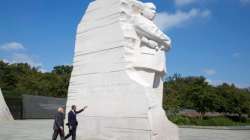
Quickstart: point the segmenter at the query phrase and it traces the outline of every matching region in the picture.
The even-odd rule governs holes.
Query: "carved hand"
[[[147,39],[146,37],[142,37],[141,41],[147,46],[153,49],[156,49],[158,47],[158,43],[152,40]]]

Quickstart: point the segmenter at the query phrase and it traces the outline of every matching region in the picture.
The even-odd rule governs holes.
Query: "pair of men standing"
[[[64,140],[72,136],[72,140],[75,140],[76,138],[76,131],[78,124],[77,118],[76,115],[84,111],[87,107],[86,105],[82,110],[76,111],[76,107],[74,104],[71,108],[71,110],[68,114],[68,123],[65,125],[68,125],[69,129],[69,134],[67,134],[65,138],[64,133],[64,109],[61,107],[58,108],[58,111],[55,116],[54,125],[53,127],[54,131],[52,138],[52,140],[56,140],[58,135],[60,135],[60,139],[63,140]]]

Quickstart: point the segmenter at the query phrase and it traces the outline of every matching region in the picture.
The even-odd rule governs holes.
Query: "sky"
[[[157,15],[155,22],[172,40],[172,49],[167,55],[167,62],[168,76],[177,73],[183,76],[205,76],[210,83],[216,85],[223,83],[223,82],[232,83],[240,87],[250,87],[250,0],[145,0],[145,2],[153,2],[157,7]],[[57,65],[72,64],[76,30],[77,26],[87,7],[90,0],[0,0],[0,60],[10,63],[26,62],[36,67],[39,67],[41,71],[50,71]]]

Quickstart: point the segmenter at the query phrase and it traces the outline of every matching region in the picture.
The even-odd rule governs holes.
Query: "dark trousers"
[[[52,135],[52,140],[56,140],[59,133],[60,136],[60,138],[61,140],[65,140],[64,137],[64,132],[62,130],[58,129],[59,130],[54,130],[53,137]]]
[[[76,140],[76,128],[71,129],[69,130],[69,134],[66,135],[65,139],[67,139],[71,136],[72,136],[72,140]]]

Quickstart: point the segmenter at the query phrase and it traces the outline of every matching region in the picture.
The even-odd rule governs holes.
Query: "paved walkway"
[[[181,128],[180,131],[180,140],[250,140],[250,130],[223,130],[205,129],[195,129],[185,128]]]
[[[51,120],[24,120],[24,121],[2,122],[0,122],[0,140],[51,140],[52,127],[53,121]],[[203,129],[181,128],[180,129],[180,140],[250,140],[250,130],[223,130]]]

